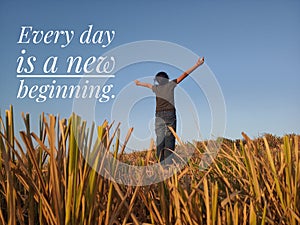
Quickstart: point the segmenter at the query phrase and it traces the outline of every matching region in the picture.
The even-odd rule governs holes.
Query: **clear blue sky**
[[[72,100],[49,100],[44,103],[37,103],[33,100],[16,98],[20,80],[16,75],[17,60],[22,49],[27,49],[27,57],[31,54],[42,60],[51,55],[56,55],[62,58],[72,54],[86,57],[100,54],[117,46],[135,41],[148,40],[161,40],[175,43],[185,47],[197,54],[206,58],[206,63],[214,73],[220,85],[225,99],[227,124],[224,136],[231,139],[241,138],[242,130],[253,137],[266,133],[281,135],[288,133],[300,133],[300,87],[300,2],[295,0],[279,1],[275,0],[253,1],[178,1],[142,1],[138,0],[118,1],[18,1],[0,1],[0,23],[1,27],[0,42],[1,65],[0,100],[1,115],[12,104],[14,105],[17,128],[22,127],[20,115],[22,111],[31,113],[33,122],[41,112],[59,114],[63,117],[69,117],[72,110]],[[85,29],[91,24],[100,29],[116,30],[116,37],[107,49],[96,46],[81,46],[76,39],[67,48],[63,49],[56,45],[21,45],[17,43],[22,25],[29,25],[41,30],[65,29],[74,30],[76,35]],[[182,71],[167,65],[141,63],[119,71],[113,81],[115,95],[133,80],[145,76],[152,76],[159,70],[165,70],[175,79]],[[150,97],[138,103],[127,121],[115,121],[129,124],[135,127],[134,135],[145,139],[155,136],[150,125],[154,114],[154,98]],[[203,104],[196,104],[204,139],[210,131],[210,111],[204,96],[196,92],[192,80],[186,79],[181,86],[193,98],[199,98]],[[97,124],[110,116],[113,100],[105,104],[97,104]],[[197,139],[192,129],[189,134],[184,134],[186,140]],[[27,80],[37,84],[50,83],[52,79],[46,80]],[[73,80],[58,80],[59,83],[77,83]],[[136,148],[148,148],[135,143]],[[190,118],[181,118],[184,122]],[[31,125],[37,128],[37,123]],[[137,89],[137,96],[141,89]]]

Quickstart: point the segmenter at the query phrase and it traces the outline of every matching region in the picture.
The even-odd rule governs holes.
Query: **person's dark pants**
[[[174,136],[168,127],[172,127],[176,132],[176,112],[174,111],[161,111],[156,113],[155,126],[155,130],[157,138],[156,140],[157,152],[157,158],[158,156],[160,162],[162,162],[166,159],[165,163],[171,163],[171,155],[175,148],[175,138]]]

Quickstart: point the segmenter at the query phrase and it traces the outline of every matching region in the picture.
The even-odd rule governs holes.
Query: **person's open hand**
[[[200,58],[199,58],[196,63],[197,66],[199,66],[203,64],[204,62],[204,57]]]
[[[135,84],[138,85],[140,84],[140,81],[136,80],[134,80]]]

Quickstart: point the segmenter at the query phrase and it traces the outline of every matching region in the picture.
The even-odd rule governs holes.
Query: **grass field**
[[[204,170],[198,169],[201,158],[206,151],[206,142],[195,143],[195,154],[184,168],[162,182],[146,186],[126,186],[104,178],[89,166],[85,157],[93,157],[93,166],[101,170],[101,148],[121,161],[137,165],[147,165],[156,162],[154,151],[151,146],[148,151],[126,154],[124,150],[126,146],[119,144],[119,128],[113,133],[111,127],[116,125],[105,122],[100,126],[87,128],[86,123],[74,114],[68,119],[60,119],[52,115],[46,117],[42,114],[39,121],[30,121],[29,114],[23,115],[24,131],[15,131],[12,106],[0,120],[0,224],[31,224],[70,224],[74,225],[113,224],[249,224],[300,224],[300,180],[299,135],[289,135],[278,137],[268,134],[252,141],[244,132],[241,140],[223,140],[217,156],[212,161],[211,165]],[[30,123],[39,123],[39,129],[36,133],[30,129]],[[92,137],[95,132],[98,138],[96,142],[92,143]],[[116,169],[118,163],[111,165]],[[129,140],[132,129],[127,136]],[[18,132],[20,139],[16,138]]]

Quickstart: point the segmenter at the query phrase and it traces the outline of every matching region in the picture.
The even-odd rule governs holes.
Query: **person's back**
[[[169,81],[163,84],[154,85],[152,88],[153,91],[156,95],[156,112],[163,111],[176,111],[175,109],[174,94],[174,90],[177,85],[176,79],[171,81]]]

